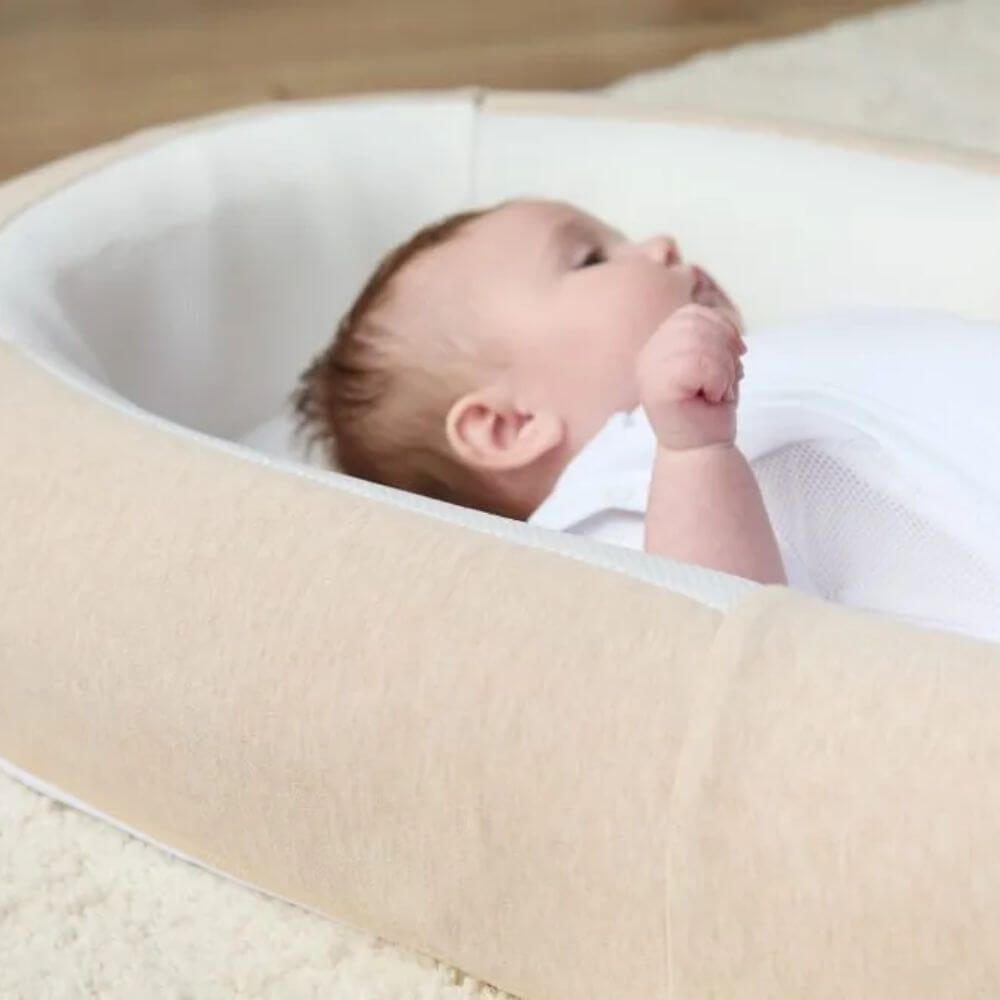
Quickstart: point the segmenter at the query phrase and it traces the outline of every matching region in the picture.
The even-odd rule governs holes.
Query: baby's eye
[[[607,257],[603,249],[599,248],[593,248],[575,265],[577,269],[587,268],[605,263],[607,261]]]

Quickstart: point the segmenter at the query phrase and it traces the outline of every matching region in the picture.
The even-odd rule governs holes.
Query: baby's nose
[[[660,235],[651,238],[645,242],[644,249],[651,259],[665,266],[673,266],[681,263],[682,259],[677,242],[673,237]]]

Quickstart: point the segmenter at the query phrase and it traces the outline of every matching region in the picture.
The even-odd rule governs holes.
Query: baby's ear
[[[513,471],[527,468],[563,443],[565,433],[564,423],[554,413],[528,412],[518,407],[507,392],[497,386],[471,392],[454,403],[446,417],[446,434],[451,449],[463,464],[475,468],[494,471]]]

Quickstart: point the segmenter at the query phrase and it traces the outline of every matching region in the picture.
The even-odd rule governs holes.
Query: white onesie
[[[790,585],[845,604],[1000,641],[1000,326],[963,320],[947,314],[896,310],[844,311],[755,332],[750,339],[740,403],[738,444],[754,469],[781,550]],[[616,414],[568,466],[550,496],[530,519],[534,524],[640,550],[656,442],[647,418],[641,410]]]

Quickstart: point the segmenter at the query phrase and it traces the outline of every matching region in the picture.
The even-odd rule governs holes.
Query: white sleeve
[[[567,466],[552,492],[529,520],[535,525],[589,538],[612,545],[642,551],[644,547],[644,518],[655,451],[655,437],[642,411],[615,414],[602,429]]]

